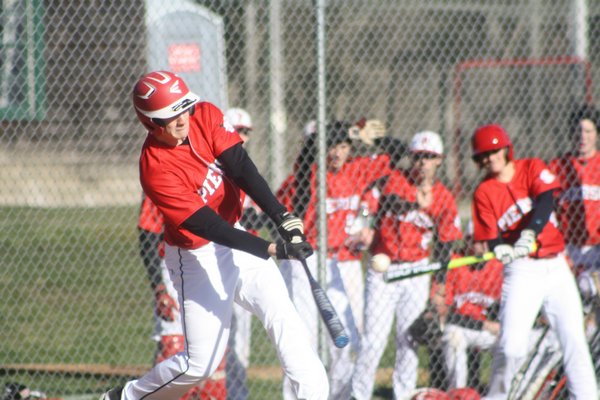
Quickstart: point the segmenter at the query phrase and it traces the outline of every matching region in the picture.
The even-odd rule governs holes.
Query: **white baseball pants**
[[[383,274],[369,268],[367,272],[364,320],[364,331],[361,341],[359,354],[352,380],[352,393],[357,400],[367,400],[371,399],[377,367],[387,343],[387,339],[391,331],[392,323],[396,317],[396,357],[393,378],[393,391],[396,399],[404,399],[416,388],[418,363],[417,347],[412,343],[407,330],[417,317],[424,311],[429,297],[430,281],[429,274],[390,283],[386,283],[383,279]],[[428,263],[427,258],[413,263],[391,264],[390,269],[420,266]]]
[[[587,342],[585,337],[581,302],[574,278],[569,268],[565,257],[561,256],[543,259],[524,258],[516,260],[504,267],[504,276],[500,312],[501,331],[498,344],[494,356],[489,391],[486,399],[505,399],[510,389],[512,379],[526,358],[530,333],[535,319],[541,307],[557,337],[563,354],[563,363],[567,379],[568,390],[572,399],[584,400],[597,398],[598,390]]]
[[[225,353],[229,335],[234,301],[257,316],[263,324],[275,346],[282,366],[298,398],[326,400],[328,396],[329,387],[325,370],[312,346],[308,332],[289,298],[285,284],[274,260],[264,260],[248,253],[211,243],[198,249],[188,250],[167,246],[165,259],[174,285],[179,295],[186,345],[185,352],[176,355],[158,364],[144,376],[125,385],[123,400],[151,399],[171,400],[183,395],[187,390],[208,377],[215,371]]]

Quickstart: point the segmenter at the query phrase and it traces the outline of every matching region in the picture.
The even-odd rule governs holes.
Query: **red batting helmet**
[[[148,74],[139,79],[135,85],[133,92],[133,103],[138,117],[144,126],[152,132],[161,126],[155,120],[162,120],[174,117],[189,109],[199,101],[199,97],[188,89],[187,85],[179,76],[167,71],[156,71]]]
[[[473,158],[480,154],[491,151],[497,150],[508,147],[508,159],[513,160],[513,146],[509,136],[502,126],[497,124],[492,124],[479,127],[472,136],[472,144]]]

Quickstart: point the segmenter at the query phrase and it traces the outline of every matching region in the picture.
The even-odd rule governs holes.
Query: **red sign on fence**
[[[196,43],[186,44],[172,44],[168,46],[168,61],[170,69],[174,72],[196,72],[200,71],[200,55],[201,53],[200,48]]]

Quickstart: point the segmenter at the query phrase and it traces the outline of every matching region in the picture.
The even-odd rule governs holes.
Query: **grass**
[[[23,207],[0,207],[0,317],[3,323],[3,338],[0,342],[0,364],[105,364],[115,366],[150,366],[156,347],[150,338],[153,331],[152,298],[146,274],[138,254],[137,241],[137,207],[47,209]],[[128,377],[101,376],[77,372],[55,373],[0,370],[0,387],[3,382],[15,381],[45,392],[50,396],[68,396],[99,393],[104,389],[125,382]],[[251,365],[268,367],[277,372],[272,376],[260,376],[249,381],[252,399],[281,398],[281,385],[279,364],[274,350],[258,321],[254,318],[251,358]],[[381,362],[381,368],[391,368],[395,362],[391,334],[388,345]],[[388,398],[390,382],[381,382],[377,389],[383,398]],[[427,354],[421,353],[422,365],[427,365]],[[427,376],[423,375],[419,384],[427,384]]]

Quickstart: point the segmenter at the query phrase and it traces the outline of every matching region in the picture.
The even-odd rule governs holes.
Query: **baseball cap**
[[[230,108],[225,112],[224,117],[236,130],[244,128],[249,130],[253,130],[253,126],[251,118],[248,112],[243,109],[239,108]]]
[[[429,153],[441,156],[443,155],[443,146],[441,138],[438,134],[432,131],[423,131],[415,134],[412,139],[409,145],[409,151],[412,153]]]

